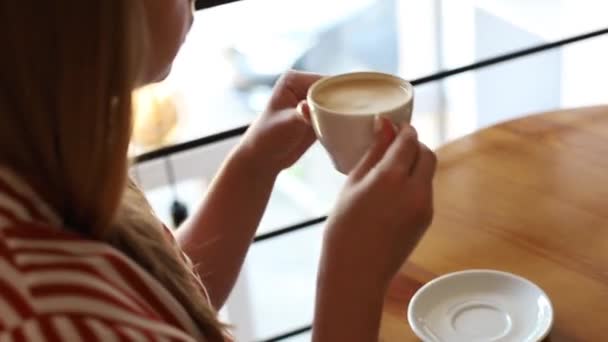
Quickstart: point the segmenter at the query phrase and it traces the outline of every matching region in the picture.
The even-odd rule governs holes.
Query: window
[[[601,29],[606,5],[591,1],[540,2],[496,0],[461,1],[371,0],[296,1],[292,0],[247,0],[198,12],[193,30],[175,63],[173,72],[166,81],[141,92],[140,115],[133,145],[133,153],[138,154],[166,145],[181,143],[248,124],[264,107],[276,78],[286,70],[292,68],[329,74],[370,69],[393,73],[412,80],[527,48]],[[417,86],[413,123],[426,143],[435,147],[477,129],[534,112],[565,107],[598,104],[608,100],[602,89],[608,74],[604,61],[608,60],[608,37],[604,35]],[[252,248],[242,277],[225,314],[237,327],[238,341],[262,340],[311,323],[314,278],[322,225],[257,244]],[[259,232],[264,234],[285,226],[328,214],[344,179],[333,168],[323,149],[316,144],[297,165],[283,173],[278,180]],[[175,196],[193,209],[228,151],[237,143],[237,137],[140,164],[133,170],[160,216],[170,223],[168,207]],[[278,302],[287,307],[287,314],[278,316],[269,309],[277,306]],[[170,187],[167,164],[174,170],[176,182]],[[293,341],[306,339],[305,335],[294,337]],[[229,308],[244,308],[239,313]]]

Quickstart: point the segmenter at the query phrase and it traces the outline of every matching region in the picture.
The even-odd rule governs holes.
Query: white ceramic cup
[[[311,118],[314,130],[319,140],[330,156],[336,169],[343,174],[348,174],[358,163],[374,142],[374,121],[377,116],[388,118],[398,127],[410,122],[414,99],[414,90],[410,83],[394,75],[375,72],[358,72],[326,77],[318,81],[309,89],[307,99],[311,112]],[[361,80],[378,81],[385,81],[403,89],[403,98],[396,107],[388,108],[376,112],[364,113],[355,113],[341,112],[324,107],[315,101],[316,95],[321,93],[334,82],[363,81]]]

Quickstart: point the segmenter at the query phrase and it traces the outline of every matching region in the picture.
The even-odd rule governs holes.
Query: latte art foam
[[[403,104],[407,101],[409,95],[406,89],[395,83],[385,80],[345,80],[328,84],[317,92],[315,96],[315,101],[321,106],[335,112],[347,114],[353,114],[368,115],[383,112],[394,109]]]

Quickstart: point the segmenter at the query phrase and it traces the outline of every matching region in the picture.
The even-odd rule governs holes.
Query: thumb
[[[311,123],[311,119],[310,108],[306,100],[301,100],[297,106],[297,112],[300,116],[306,123],[310,125]]]
[[[390,120],[379,116],[375,118],[374,124],[375,136],[375,141],[368,151],[353,170],[350,175],[353,179],[358,180],[364,177],[383,157],[388,148],[396,137],[396,131],[394,126]]]

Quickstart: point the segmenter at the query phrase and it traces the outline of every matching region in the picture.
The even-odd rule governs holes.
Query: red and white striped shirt
[[[117,249],[105,243],[89,240],[63,229],[59,218],[22,182],[10,172],[0,169],[0,342],[9,341],[200,341],[203,336],[185,310],[171,294],[149,274]]]

